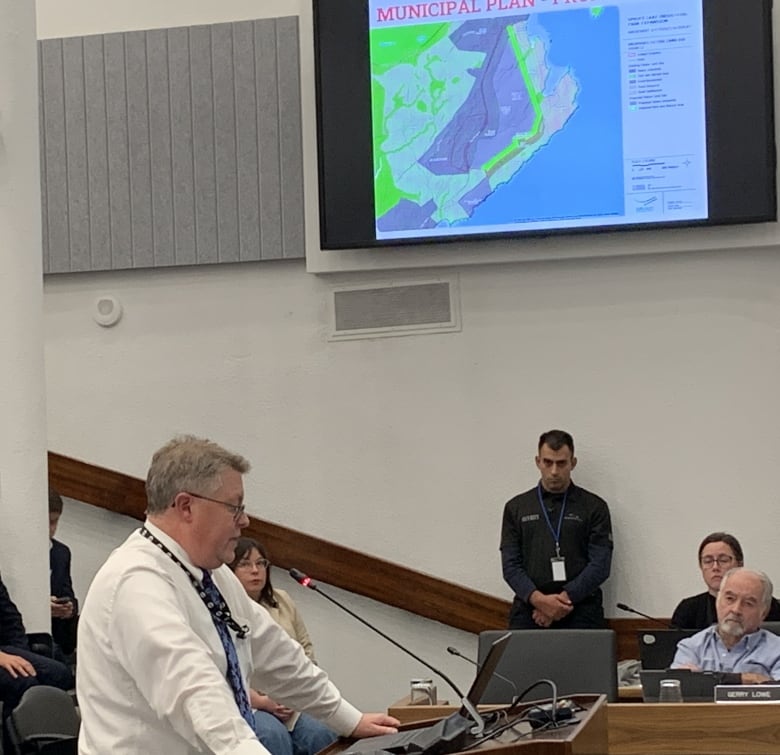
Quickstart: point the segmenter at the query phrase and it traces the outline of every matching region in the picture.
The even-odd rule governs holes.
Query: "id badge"
[[[558,582],[562,582],[566,581],[566,574],[565,557],[551,557],[552,577],[553,581]]]

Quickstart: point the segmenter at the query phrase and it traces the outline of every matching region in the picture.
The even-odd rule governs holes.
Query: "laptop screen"
[[[699,630],[665,629],[654,629],[650,630],[642,630],[637,632],[641,665],[645,669],[664,669],[670,666],[675,655],[678,642],[694,634]]]
[[[355,741],[343,755],[354,755],[382,750],[401,752],[420,752],[435,746],[440,753],[459,751],[465,743],[470,725],[468,712],[464,706],[456,713],[444,718],[430,726],[402,731],[394,734],[368,738]],[[465,698],[471,705],[476,706],[479,702],[512,635],[508,632],[496,640],[479,670]]]
[[[480,667],[472,684],[465,698],[475,707],[481,702],[485,691],[492,678],[501,659],[512,636],[511,632],[507,632],[493,642],[487,656]],[[465,709],[461,707],[460,714],[464,716],[469,715]]]

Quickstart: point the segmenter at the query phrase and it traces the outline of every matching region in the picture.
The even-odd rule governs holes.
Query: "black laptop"
[[[368,738],[359,740],[352,744],[344,755],[349,755],[382,750],[394,753],[419,752],[427,752],[439,754],[457,752],[467,747],[470,740],[475,742],[476,738],[470,735],[468,725],[471,720],[465,707],[461,707],[459,711],[437,722],[431,726],[404,731],[394,734]],[[511,633],[507,632],[493,643],[490,651],[484,662],[480,667],[465,698],[475,710],[482,697],[511,638]]]
[[[714,702],[715,686],[721,684],[734,684],[740,681],[740,674],[709,671],[694,671],[687,669],[667,669],[663,670],[641,670],[640,675],[643,697],[643,701],[647,703],[658,702],[661,681],[669,679],[679,679],[683,702]]]
[[[667,669],[671,664],[676,652],[678,642],[697,633],[698,630],[667,629],[638,630],[637,635],[642,669]]]

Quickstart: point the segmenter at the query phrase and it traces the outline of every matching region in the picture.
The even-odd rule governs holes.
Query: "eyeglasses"
[[[254,567],[260,569],[262,568],[267,569],[271,563],[268,559],[264,558],[260,558],[254,561],[246,560],[242,560],[237,563],[235,569],[250,569]]]
[[[735,559],[731,556],[720,556],[716,558],[711,556],[708,556],[701,558],[700,563],[702,567],[711,568],[716,562],[721,567],[729,566]]]
[[[239,521],[245,513],[245,506],[231,503],[188,491],[181,491],[193,497],[220,504],[231,510],[235,522]]]

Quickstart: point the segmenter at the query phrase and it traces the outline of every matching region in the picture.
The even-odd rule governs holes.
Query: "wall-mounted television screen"
[[[313,0],[316,68],[321,248],[328,249],[366,248],[461,239],[762,222],[776,219],[771,0],[427,0]]]

